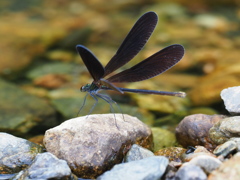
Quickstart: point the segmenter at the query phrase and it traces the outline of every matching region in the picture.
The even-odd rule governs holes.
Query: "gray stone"
[[[133,144],[131,148],[128,152],[125,158],[125,162],[135,161],[138,160],[153,156],[154,156],[154,153],[147,149],[140,146],[136,144]]]
[[[237,149],[237,143],[234,141],[230,141],[230,140],[220,145],[216,148],[215,149],[213,152],[214,154],[218,156],[221,155],[225,157],[234,151],[238,150]]]
[[[56,158],[53,154],[46,152],[47,153],[38,154],[33,162],[27,169],[22,171],[14,177],[12,178],[13,180],[24,179],[39,179],[43,180],[52,179],[74,179],[72,176],[71,171],[66,161]]]
[[[82,178],[95,178],[107,170],[111,169],[114,165],[122,162],[125,154],[126,154],[134,143],[138,144],[145,148],[152,149],[153,143],[151,129],[146,125],[136,118],[125,114],[123,120],[123,114],[96,114],[87,116],[75,118],[64,122],[60,125],[46,131],[44,138],[44,144],[48,152],[50,152],[59,158],[67,161],[74,174]]]
[[[225,106],[225,107],[229,112],[230,113],[233,115],[239,115],[240,113],[240,86],[235,86],[237,87],[232,87],[225,89],[221,91],[221,98],[223,99]]]
[[[38,153],[43,151],[42,147],[36,144],[21,138],[16,137],[12,135],[5,133],[0,133],[0,174],[4,173],[5,174],[10,174],[17,173],[31,164],[35,157]]]
[[[222,144],[230,139],[230,138],[235,137],[240,137],[240,116],[235,116],[231,117],[225,118],[216,123],[209,131],[209,135],[212,141],[217,144]]]
[[[185,163],[177,172],[175,176],[175,179],[178,180],[207,180],[207,176],[201,168],[193,164],[187,163]]]
[[[236,143],[237,147],[237,150],[239,153],[240,149],[240,138],[238,137],[233,137],[235,138],[231,138],[228,140],[233,141]]]
[[[102,175],[97,178],[97,180],[121,180],[125,179],[128,180],[132,179],[137,180],[158,180],[161,178],[165,171],[168,164],[168,159],[162,156],[155,156],[153,157],[149,157],[141,160],[128,162],[128,163],[119,164],[114,166],[111,170],[106,172]]]
[[[189,163],[189,164],[193,164],[202,168],[205,172],[209,174],[220,166],[223,163],[220,160],[211,156],[205,155],[200,155],[202,156],[198,156],[192,159]]]

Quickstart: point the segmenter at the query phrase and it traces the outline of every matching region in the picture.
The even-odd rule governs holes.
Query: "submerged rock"
[[[48,152],[50,152],[57,156],[58,158],[66,160],[72,171],[81,178],[95,178],[107,170],[111,169],[116,164],[122,162],[124,156],[134,143],[138,144],[148,149],[152,149],[153,143],[151,131],[147,126],[136,118],[125,114],[123,120],[123,114],[98,114],[96,115],[91,115],[68,120],[56,127],[46,131],[44,139],[44,144]]]
[[[12,135],[5,133],[0,133],[0,174],[10,174],[17,173],[23,169],[24,169],[32,163],[34,159],[37,154],[43,151],[42,147],[36,144],[21,138],[16,137]]]
[[[57,124],[56,116],[55,115],[56,111],[44,100],[36,96],[29,94],[17,86],[10,83],[4,81],[0,79],[0,100],[1,98],[0,105],[0,127],[1,131],[7,132],[11,132],[15,134],[20,135],[24,134],[32,130],[37,126],[37,130],[40,131],[42,130],[43,132],[47,129]]]

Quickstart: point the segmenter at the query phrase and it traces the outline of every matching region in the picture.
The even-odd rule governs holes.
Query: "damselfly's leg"
[[[96,93],[95,92],[91,92],[89,93],[92,98],[93,96],[93,98],[95,101],[94,105],[93,105],[88,114],[88,115],[91,114],[93,110],[98,103],[98,98],[97,100]]]
[[[88,96],[88,92],[84,98],[83,104],[82,105],[77,114],[77,116],[78,116],[85,105],[87,96]]]
[[[116,102],[112,100],[111,97],[107,96],[108,95],[100,94],[99,93],[95,95],[107,102],[110,106],[110,110],[113,114],[114,113],[114,109],[112,105],[113,101],[114,103]]]
[[[97,94],[95,95],[107,102],[110,106],[111,112],[113,112],[115,121],[115,124],[119,131],[119,128],[116,121],[116,116],[114,112],[114,109],[112,105],[113,101],[114,103],[116,102],[112,100],[111,97],[108,96],[103,94]]]
[[[118,109],[121,113],[123,117],[124,122],[125,120],[122,110],[118,104],[113,100],[112,99],[110,96],[103,94],[100,95],[102,96],[106,99],[108,99],[104,101],[108,101],[107,100],[112,102],[108,104],[114,103],[117,107]],[[113,109],[114,111],[114,108]],[[115,114],[114,115],[115,117]]]

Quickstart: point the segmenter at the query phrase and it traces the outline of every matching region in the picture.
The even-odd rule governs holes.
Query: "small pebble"
[[[207,180],[207,176],[204,172],[200,167],[193,164],[187,163],[185,163],[177,172],[175,176],[175,179],[178,180]]]
[[[189,164],[193,164],[202,168],[205,172],[209,174],[220,166],[222,163],[219,159],[206,155],[202,155],[194,158],[190,161],[189,160]]]
[[[228,156],[228,155],[234,151],[238,150],[237,149],[237,143],[233,141],[230,141],[230,140],[226,142],[216,147],[216,148],[213,152],[214,154],[218,156],[222,155],[224,157]]]
[[[240,138],[235,137],[237,138],[233,137],[235,138],[231,138],[228,140],[233,141],[237,144],[237,150],[239,153],[240,149]]]
[[[136,144],[133,144],[131,148],[126,155],[125,160],[125,162],[135,161],[138,160],[153,156],[154,156],[154,153],[147,149],[140,146]]]

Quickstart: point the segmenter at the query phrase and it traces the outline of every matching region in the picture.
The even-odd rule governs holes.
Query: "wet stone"
[[[233,141],[230,141],[230,140],[226,142],[218,146],[217,146],[213,152],[215,155],[219,156],[221,155],[225,157],[229,155],[231,153],[237,150],[237,143]]]
[[[113,114],[97,114],[75,118],[64,122],[60,125],[45,132],[44,144],[48,152],[50,152],[59,158],[67,161],[73,173],[82,178],[95,178],[113,167],[114,165],[122,162],[124,157],[133,144],[138,144],[143,147],[148,149],[152,149],[153,143],[151,131],[147,126],[136,118],[128,115],[124,115],[124,120],[122,114],[115,114],[115,119]]]
[[[179,143],[184,147],[192,146],[201,145],[209,149],[213,149],[217,146],[216,145],[209,137],[209,129],[216,123],[220,120],[226,116],[218,115],[214,115],[194,114],[196,115],[191,115],[184,118],[179,124],[176,129],[176,136]]]
[[[228,111],[230,113],[233,115],[239,115],[240,113],[240,100],[239,102],[240,96],[240,86],[235,86],[237,87],[232,87],[225,89],[221,91],[221,98],[223,99],[225,106],[225,107]]]
[[[152,156],[154,157],[149,157],[141,160],[124,163],[116,165],[109,171],[106,172],[102,175],[97,178],[97,180],[113,180],[132,179],[134,176],[134,180],[143,180],[141,179],[148,180],[158,180],[161,178],[165,171],[167,167],[168,163],[168,159],[164,157],[160,156]]]
[[[177,172],[175,176],[175,179],[188,180],[207,180],[207,176],[204,172],[200,167],[193,164],[185,163]]]
[[[0,133],[0,174],[11,174],[16,173],[20,171],[30,165],[37,154],[43,151],[42,147],[36,144],[21,138],[16,137],[12,135],[5,133]]]
[[[147,149],[140,146],[136,144],[133,144],[131,148],[126,155],[125,160],[123,161],[127,162],[134,161],[142,159],[149,157],[154,156],[154,153]]]
[[[230,138],[235,137],[240,137],[240,116],[233,116],[235,117],[231,117],[225,118],[220,121],[213,126],[209,131],[209,135],[212,141],[217,144],[222,144],[230,139]]]
[[[27,169],[22,171],[12,178],[13,180],[24,179],[67,179],[71,180],[75,179],[77,180],[77,177],[73,175],[72,174],[70,169],[68,166],[66,161],[58,159],[53,155],[51,153],[45,152],[47,153],[38,154],[33,162]]]

